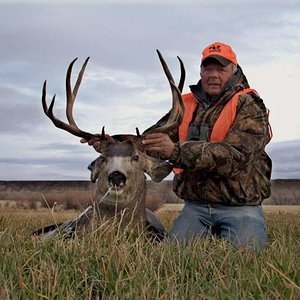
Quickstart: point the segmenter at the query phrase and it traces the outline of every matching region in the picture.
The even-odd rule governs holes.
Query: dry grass
[[[47,243],[30,238],[30,233],[44,226],[72,218],[89,203],[94,200],[94,193],[85,191],[48,191],[43,193],[22,191],[15,195],[22,198],[8,198],[14,201],[1,200],[0,216],[0,299],[217,299],[300,299],[300,227],[299,206],[265,206],[268,229],[268,248],[255,254],[236,249],[219,240],[199,240],[184,247],[163,243],[159,244],[154,242],[144,233],[132,232],[129,228],[122,230],[117,226],[105,227],[96,227],[84,236],[69,240],[58,239]],[[147,195],[148,208],[156,209],[173,197],[169,192],[156,192]],[[181,206],[177,204],[174,209],[160,209],[158,213],[167,229],[169,229]]]
[[[84,191],[73,191],[68,190],[64,191],[49,191],[44,193],[30,192],[28,191],[21,194],[10,193],[8,198],[3,200],[0,199],[0,209],[15,209],[19,208],[24,209],[31,209],[38,210],[42,208],[55,208],[55,210],[65,210],[74,209],[81,210],[88,205],[95,202],[96,197],[95,193]],[[146,197],[146,206],[152,211],[159,209],[163,204],[165,200],[161,195],[157,195],[152,193],[148,193]]]
[[[95,194],[84,191],[72,191],[69,190],[65,191],[51,191],[43,193],[30,192],[30,191],[19,193],[10,193],[9,197],[6,197],[11,200],[0,200],[0,207],[5,208],[19,208],[32,209],[47,208],[56,206],[61,209],[81,209],[87,205],[87,203],[92,203],[95,198]]]
[[[143,233],[138,234],[127,229],[121,230],[117,226],[105,227],[95,227],[93,231],[80,238],[67,241],[60,239],[44,243],[29,238],[30,232],[44,225],[68,219],[76,215],[76,211],[19,210],[0,212],[0,299],[7,299],[208,299],[300,299],[300,255],[300,219],[298,215],[287,214],[267,215],[269,244],[267,249],[256,254],[233,248],[226,243],[219,240],[199,240],[184,247],[164,243],[156,244]],[[168,228],[178,212],[161,211],[160,215]]]

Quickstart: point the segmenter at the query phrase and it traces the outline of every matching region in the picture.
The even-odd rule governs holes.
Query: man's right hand
[[[145,145],[146,149],[150,152],[157,152],[161,154],[165,159],[169,159],[171,157],[174,150],[174,144],[168,135],[163,133],[148,133],[142,141],[142,144]]]
[[[83,139],[80,140],[80,143],[88,143],[89,146],[93,146],[95,150],[95,151],[100,152],[100,147],[101,143],[98,137],[93,137],[93,138],[89,140]]]

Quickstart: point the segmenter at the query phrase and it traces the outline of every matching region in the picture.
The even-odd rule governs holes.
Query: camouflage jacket
[[[232,205],[258,205],[266,198],[270,196],[270,181],[272,162],[264,150],[266,145],[270,140],[270,127],[268,119],[268,112],[261,98],[253,93],[240,95],[237,104],[236,117],[224,141],[220,142],[194,141],[178,142],[178,131],[171,132],[170,137],[175,143],[175,149],[170,160],[175,166],[185,169],[182,173],[174,176],[173,185],[174,192],[182,199],[204,203],[216,203]],[[191,90],[196,97],[198,104],[196,119],[199,124],[206,123],[211,130],[225,104],[229,101],[236,92],[249,87],[247,80],[239,66],[236,77],[231,84],[227,85],[217,99],[208,105],[195,91],[195,86],[191,86]],[[198,91],[201,86],[201,80],[198,84]],[[164,122],[165,117],[159,122]]]

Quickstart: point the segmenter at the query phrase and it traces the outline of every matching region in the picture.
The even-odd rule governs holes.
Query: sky
[[[223,1],[219,0],[201,1],[132,0],[114,1],[39,0],[29,1],[0,0],[0,180],[89,180],[88,164],[99,155],[90,147],[79,143],[79,139],[62,130],[57,129],[43,113],[41,102],[42,84],[46,78],[48,103],[56,93],[55,114],[65,121],[65,75],[68,64],[78,56],[73,72],[73,83],[86,57],[90,58],[74,107],[75,120],[82,130],[98,133],[105,124],[107,134],[134,133],[137,126],[142,132],[163,116],[171,107],[171,92],[157,56],[156,49],[160,50],[168,64],[174,78],[179,79],[180,74],[177,55],[183,60],[187,74],[184,92],[189,92],[189,85],[198,82],[201,52],[210,43],[218,41],[230,44],[237,55],[239,64],[247,77],[251,87],[257,90],[270,111],[270,119],[274,137],[266,149],[273,161],[273,179],[300,178],[300,101],[298,92],[300,83],[300,1]]]

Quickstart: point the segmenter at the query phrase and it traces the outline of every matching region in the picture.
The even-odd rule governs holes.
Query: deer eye
[[[139,156],[138,155],[134,155],[133,157],[132,155],[132,161],[138,161],[139,160]]]
[[[106,163],[107,162],[107,158],[103,156],[100,156],[99,159],[101,163]]]

